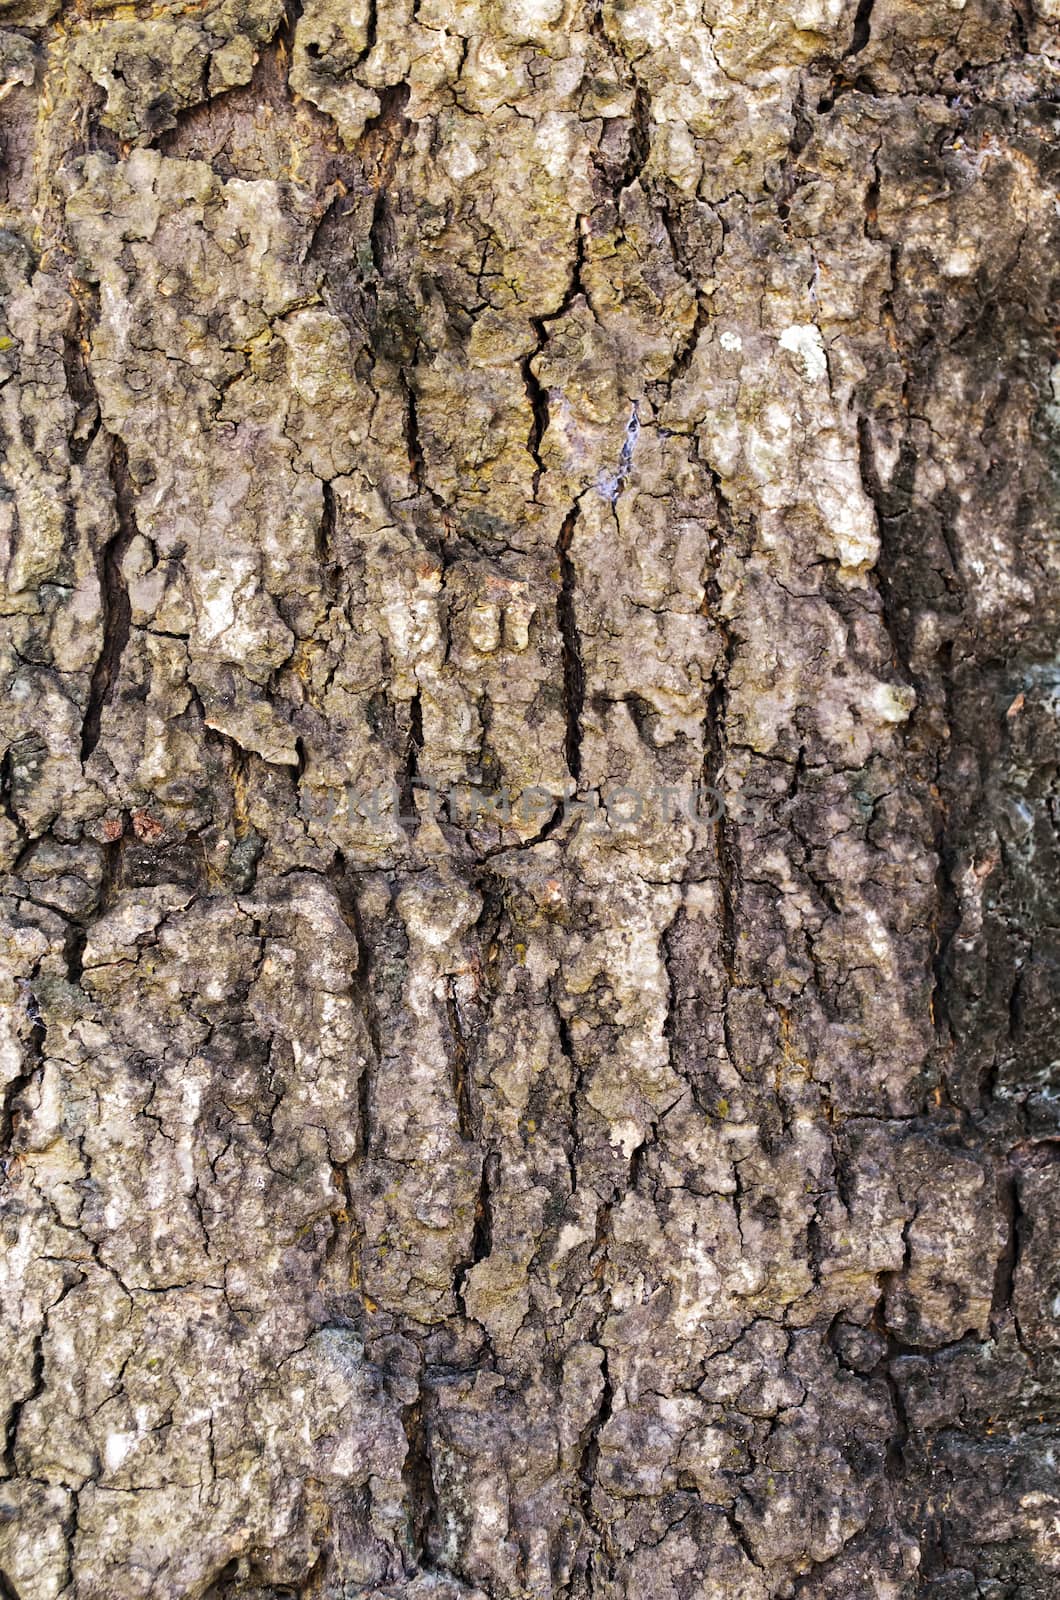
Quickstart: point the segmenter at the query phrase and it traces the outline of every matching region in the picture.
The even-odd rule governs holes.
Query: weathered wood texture
[[[2,11],[4,697],[3,1319],[0,1592],[9,1600],[310,1599],[471,1600],[1051,1600],[1060,1584],[1056,840],[1059,574],[1055,514],[1058,0],[308,0],[134,4],[5,0]]]

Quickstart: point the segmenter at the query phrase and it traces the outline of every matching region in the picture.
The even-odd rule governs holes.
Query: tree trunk
[[[1049,1600],[1060,1582],[1055,846],[1060,569],[1048,535],[1060,371],[1053,360],[1057,0],[875,0],[699,7],[682,0],[306,0],[120,6],[5,0],[2,427],[6,464],[3,814],[7,1027],[2,1063],[6,1459],[0,1494],[0,1592],[6,1600],[339,1597],[415,1600]]]

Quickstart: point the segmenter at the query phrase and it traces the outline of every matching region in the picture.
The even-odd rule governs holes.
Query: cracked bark
[[[0,1510],[0,1596],[29,1600],[346,1600],[850,1600],[1049,1600],[1057,1585],[1058,1446],[1057,647],[1054,116],[1056,9],[850,0],[829,11],[551,2],[468,7],[266,0],[95,14],[19,0],[4,24],[0,373],[4,554],[0,1288],[7,1344]]]

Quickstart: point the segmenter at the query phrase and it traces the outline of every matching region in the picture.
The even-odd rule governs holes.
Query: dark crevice
[[[492,1250],[493,1236],[493,1217],[492,1196],[496,1189],[500,1166],[500,1158],[498,1152],[491,1150],[486,1154],[482,1164],[479,1189],[477,1194],[472,1235],[470,1260],[465,1265],[464,1272],[490,1256]]]
[[[337,591],[342,568],[335,555],[335,541],[337,522],[336,502],[332,482],[322,480],[322,510],[316,538],[316,553],[323,575],[325,588],[333,596]]]
[[[470,1076],[469,1042],[463,1027],[456,992],[456,980],[451,978],[447,981],[446,1000],[446,1012],[451,1040],[450,1063],[453,1096],[460,1138],[467,1143],[475,1140],[475,1131],[472,1107]]]
[[[22,1414],[26,1406],[41,1396],[45,1387],[45,1361],[44,1348],[49,1332],[51,1314],[70,1292],[85,1282],[85,1273],[71,1263],[67,1263],[73,1275],[65,1277],[64,1285],[57,1297],[44,1308],[42,1324],[34,1340],[30,1388],[12,1404],[8,1418],[3,1456],[5,1474],[11,1478],[17,1475],[17,1437]],[[74,1517],[76,1526],[76,1492],[74,1498]]]
[[[1013,29],[1019,51],[1023,54],[1027,54],[1029,47],[1029,39],[1034,20],[1033,0],[1012,0],[1013,16]]]
[[[666,389],[671,388],[673,384],[686,376],[696,353],[701,335],[710,320],[706,297],[698,293],[695,319],[689,333],[675,354],[666,382]]]
[[[584,706],[584,673],[576,615],[576,570],[570,553],[575,527],[580,513],[577,503],[564,520],[557,544],[560,572],[560,586],[557,598],[557,620],[562,643],[562,657],[566,719],[565,756],[570,776],[577,782],[581,774],[582,715]]]
[[[357,1084],[357,1103],[359,1142],[359,1153],[362,1161],[368,1159],[372,1146],[372,1112],[371,1079],[367,1064],[363,1064]]]
[[[648,91],[641,83],[635,88],[630,124],[628,157],[619,185],[620,189],[627,189],[640,178],[650,154],[651,142],[651,99]]]
[[[44,1326],[34,1341],[30,1389],[13,1403],[9,1415],[4,1450],[4,1468],[6,1476],[13,1477],[18,1473],[16,1454],[18,1432],[22,1414],[25,1406],[41,1395],[44,1384],[44,1357],[43,1348],[47,1322],[46,1317]]]
[[[760,1564],[756,1559],[745,1530],[736,1512],[735,1506],[725,1508],[725,1516],[734,1538],[745,1558],[754,1568],[760,1568]]]
[[[409,703],[409,725],[405,743],[404,759],[399,777],[400,818],[414,820],[419,816],[414,801],[414,792],[419,774],[419,758],[424,742],[421,695],[418,690]]]
[[[877,466],[870,418],[862,412],[857,419],[858,464],[862,489],[873,507],[880,544],[880,555],[875,568],[876,584],[881,603],[883,624],[904,677],[912,683],[916,679],[909,666],[910,628],[908,609],[903,607],[899,593],[898,553],[894,548],[893,528],[895,516],[905,512],[909,505],[915,459],[907,438],[902,440],[893,486],[888,490],[883,486]],[[875,199],[865,201],[874,206],[878,197],[878,182],[875,183]]]
[[[878,161],[874,159],[872,176],[866,188],[864,203],[864,224],[863,231],[866,238],[875,239],[880,238],[879,219],[879,204],[881,189],[881,178]],[[859,419],[859,448],[861,440],[861,431],[865,419]]]
[[[420,433],[418,407],[414,387],[402,369],[399,377],[405,404],[404,422],[405,426],[405,437],[410,473],[415,492],[426,496],[438,513],[444,534],[448,535],[451,529],[452,515],[450,508],[430,483]],[[428,537],[428,543],[444,564],[444,540]]]
[[[885,1453],[885,1472],[893,1482],[903,1474],[905,1462],[905,1449],[909,1435],[908,1419],[900,1387],[894,1375],[891,1364],[892,1357],[889,1349],[888,1354],[883,1360],[881,1373],[889,1393],[894,1420],[893,1430],[887,1442]]]
[[[570,310],[574,302],[579,296],[583,297],[589,309],[596,319],[596,313],[589,295],[583,283],[583,273],[586,261],[586,249],[583,217],[579,215],[574,220],[574,253],[569,280],[560,302],[556,309],[537,320],[542,326],[561,320]]]
[[[793,106],[793,125],[776,200],[778,213],[782,221],[787,222],[792,198],[799,185],[798,160],[813,135],[814,122],[806,107],[804,86],[800,83]]]
[[[165,157],[209,159],[206,145],[219,113],[224,114],[230,107],[242,109],[289,104],[288,67],[297,26],[303,14],[302,0],[285,0],[283,13],[271,37],[256,43],[256,58],[248,81],[220,88],[211,95],[207,84],[213,59],[209,54],[204,61],[201,99],[180,108],[168,101],[158,106],[166,126],[158,128],[150,142]],[[119,160],[122,152],[118,135],[100,128],[97,135],[108,138],[105,147]],[[305,107],[307,115],[317,116],[313,107]],[[319,116],[320,125],[326,125],[326,118]]]
[[[588,1527],[597,1528],[598,1522],[592,1499],[600,1451],[599,1437],[600,1433],[613,1414],[614,1392],[609,1371],[607,1354],[605,1349],[601,1365],[602,1388],[596,1411],[582,1437],[582,1446],[577,1472],[580,1482],[580,1502],[583,1517]]]
[[[4,752],[0,762],[0,811],[13,828],[20,839],[25,839],[26,831],[19,817],[15,801],[15,787],[16,779],[14,749],[15,745],[11,744]],[[12,870],[15,874],[19,871],[22,861],[21,853]],[[28,841],[26,848],[35,841]]]
[[[407,378],[403,378],[405,405],[405,441],[410,470],[416,488],[422,492],[430,492],[426,477],[425,464],[419,430],[417,405],[415,393]]]
[[[103,634],[102,647],[92,675],[82,728],[81,761],[86,762],[98,744],[103,711],[114,691],[122,657],[131,629],[131,607],[122,568],[123,561],[137,530],[134,511],[135,495],[129,474],[126,448],[119,438],[111,436],[110,474],[119,526],[101,552],[98,564]]]
[[[997,1262],[991,1308],[991,1324],[995,1331],[1006,1313],[1012,1309],[1015,1277],[1020,1255],[1022,1210],[1019,1195],[1018,1174],[1010,1169],[1000,1176],[998,1186],[999,1206],[1006,1230],[1005,1241]]]
[[[874,97],[877,93],[876,86],[867,74],[859,73],[853,77],[840,71],[834,78],[828,90],[818,101],[817,110],[818,114],[827,114],[841,96],[851,92],[855,92]]]
[[[370,56],[376,45],[378,37],[378,0],[369,0],[368,13],[365,29],[365,45],[359,59],[363,60]],[[406,93],[406,101],[408,97]]]
[[[123,880],[123,866],[129,820],[128,814],[124,813],[112,826],[118,830],[116,837],[109,838],[103,845],[101,878],[91,915],[80,922],[72,923],[66,935],[64,952],[68,981],[74,985],[79,985],[83,975],[83,956],[91,923],[106,912],[112,905]]]
[[[87,365],[87,340],[83,331],[88,320],[87,301],[90,291],[75,277],[71,281],[70,292],[78,311],[78,322],[76,328],[65,330],[63,337],[63,364],[67,390],[77,409],[77,415],[69,439],[70,458],[76,465],[83,462],[100,429],[101,421],[98,400]]]
[[[32,1027],[26,1037],[24,1060],[20,1071],[5,1084],[0,1102],[0,1167],[6,1170],[7,1161],[13,1152],[14,1139],[18,1128],[20,1095],[26,1090],[43,1068],[47,1027],[29,980],[19,980],[19,991]]]
[[[376,193],[369,233],[369,239],[373,265],[381,278],[386,277],[396,249],[396,226],[391,212],[389,198],[385,189],[381,188]]]
[[[728,702],[728,678],[734,661],[735,643],[721,611],[721,594],[715,572],[711,569],[704,583],[704,607],[722,637],[723,658],[707,699],[703,741],[703,786],[705,792],[720,795],[722,774],[726,753],[726,722]],[[735,980],[736,956],[736,915],[741,867],[735,831],[723,808],[718,806],[714,824],[721,907],[721,953],[729,983]],[[731,509],[723,493],[717,473],[708,469],[716,501],[719,538],[730,545],[734,540],[735,532]]]
[[[403,1409],[402,1420],[408,1446],[402,1471],[402,1479],[405,1489],[410,1554],[414,1562],[422,1564],[429,1553],[432,1531],[437,1521],[438,1507],[431,1462],[427,1397],[422,1389],[417,1400]]]
[[[531,409],[531,425],[526,449],[535,463],[532,487],[532,495],[536,498],[539,483],[545,467],[540,454],[540,447],[549,423],[549,407],[548,396],[533,370],[532,362],[544,347],[547,337],[543,321],[535,318],[533,324],[537,337],[536,347],[522,358],[521,367],[525,390]]]
[[[569,1023],[553,1000],[560,1049],[569,1067],[571,1075],[571,1085],[568,1095],[569,1129],[564,1143],[571,1193],[575,1192],[578,1186],[577,1157],[579,1144],[578,1133],[578,1099],[582,1086],[582,1075],[575,1058]]]
[[[369,247],[375,271],[382,280],[392,273],[398,254],[398,237],[390,193],[402,148],[414,125],[404,114],[411,92],[407,82],[386,87],[380,91],[380,111],[365,124],[360,148],[366,163],[373,166],[372,185],[375,195],[369,232]]]
[[[872,16],[875,0],[859,0],[854,22],[853,32],[850,45],[844,53],[844,59],[860,54],[868,44],[871,36]]]

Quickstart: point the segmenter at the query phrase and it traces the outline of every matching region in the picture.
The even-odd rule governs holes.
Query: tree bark
[[[1049,1600],[1060,1583],[1056,842],[1059,568],[1052,540],[1060,370],[1055,363],[1057,0],[874,0],[696,6],[685,0],[307,0],[118,5],[7,0],[3,7],[2,429],[5,475],[3,1154],[4,1476],[0,1488],[0,1594],[11,1600],[373,1596],[380,1600]]]

